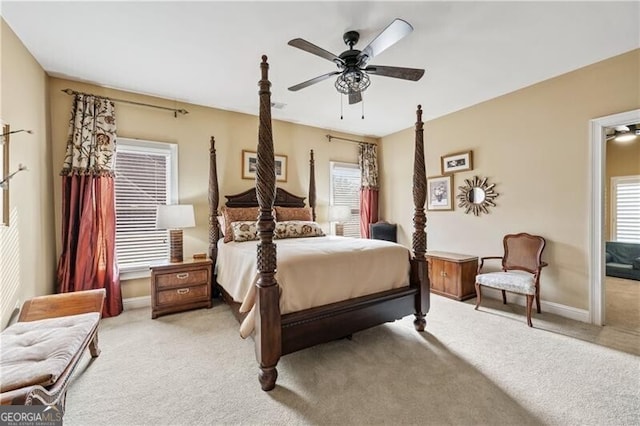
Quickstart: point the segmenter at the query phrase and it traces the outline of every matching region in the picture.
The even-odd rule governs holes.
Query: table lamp
[[[157,229],[168,229],[170,236],[170,263],[178,263],[183,261],[183,233],[182,229],[196,226],[195,225],[193,205],[157,205],[156,226]]]
[[[329,221],[336,222],[335,229],[335,235],[342,236],[344,235],[344,226],[343,222],[349,220],[351,216],[351,209],[349,206],[339,205],[333,205],[329,207]]]

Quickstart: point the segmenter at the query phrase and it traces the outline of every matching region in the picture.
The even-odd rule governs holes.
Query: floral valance
[[[379,189],[378,180],[378,172],[377,149],[376,145],[370,144],[360,144],[359,151],[359,167],[361,171],[361,184],[362,188]]]
[[[66,153],[61,174],[66,175],[74,174],[89,175],[113,175],[116,135],[115,106],[112,100],[83,94],[76,94],[74,100],[69,127]]]

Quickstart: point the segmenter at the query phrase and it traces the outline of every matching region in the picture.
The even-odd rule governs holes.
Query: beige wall
[[[51,107],[52,151],[53,169],[50,173],[50,178],[57,182],[65,151],[68,120],[72,103],[72,97],[60,91],[66,88],[122,99],[187,109],[189,114],[175,118],[170,112],[122,103],[116,103],[117,135],[122,137],[174,143],[178,143],[179,173],[179,202],[195,205],[196,228],[184,230],[184,243],[185,257],[197,252],[206,252],[208,247],[208,197],[209,147],[210,135],[216,138],[218,173],[221,194],[232,194],[247,190],[253,181],[241,179],[241,153],[243,149],[256,150],[258,121],[256,116],[187,104],[124,92],[57,78],[50,78],[49,90]],[[327,130],[274,120],[273,125],[275,153],[288,155],[288,181],[279,185],[293,193],[306,195],[308,191],[309,167],[309,150],[313,149],[315,153],[318,217],[319,222],[326,222],[329,199],[329,161],[357,162],[357,145],[334,141],[329,143],[325,137]],[[123,298],[149,295],[149,279],[139,279],[123,282]],[[54,185],[54,203],[56,236],[60,231],[61,195],[59,185]],[[357,136],[330,132],[334,134],[352,138]],[[258,97],[256,88],[256,112],[258,108]],[[56,252],[60,253],[59,240]],[[226,200],[221,196],[221,203]]]
[[[547,238],[547,246],[543,257],[551,265],[543,271],[541,293],[544,300],[588,310],[589,226],[590,192],[589,185],[589,119],[640,108],[640,50],[635,50],[425,123],[426,162],[428,175],[440,175],[440,156],[472,149],[475,170],[454,174],[454,188],[464,184],[464,179],[477,175],[489,178],[500,194],[489,214],[476,217],[459,209],[427,213],[428,248],[482,256],[502,254],[502,236],[507,233],[526,231]],[[381,139],[381,168],[384,174],[381,196],[381,212],[387,220],[398,222],[400,242],[409,245],[412,229],[411,167],[414,137],[412,128]]]
[[[606,204],[605,213],[605,228],[606,226],[605,238],[610,241],[612,220],[611,215],[611,177],[624,176],[640,175],[640,138],[636,138],[634,141],[625,143],[622,142],[608,141],[606,147],[606,177],[605,200]]]
[[[10,170],[15,171],[20,163],[26,165],[29,170],[19,173],[10,183],[10,227],[0,226],[0,284],[1,328],[5,327],[16,305],[31,297],[54,292],[55,260],[53,217],[51,207],[53,202],[51,177],[50,147],[48,140],[47,94],[47,75],[4,21],[0,19],[1,82],[0,97],[1,109],[0,118],[11,125],[11,130],[26,129],[33,130],[33,134],[20,133],[10,136]]]

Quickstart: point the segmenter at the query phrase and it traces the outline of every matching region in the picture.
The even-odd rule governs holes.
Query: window
[[[331,205],[345,205],[351,208],[351,216],[349,220],[344,223],[344,236],[355,237],[360,238],[360,197],[361,175],[358,164],[350,163],[330,162],[330,177],[331,181],[330,190],[330,201]]]
[[[156,206],[160,204],[172,204],[177,202],[177,145],[173,144],[118,138],[115,158],[116,238],[116,249],[118,264],[124,279],[149,276],[149,265],[154,262],[168,259],[169,248],[166,230],[155,230]]]
[[[611,216],[612,220],[611,235],[613,241],[636,243],[640,243],[640,175],[634,176],[624,176],[611,178],[611,208],[612,212]]]

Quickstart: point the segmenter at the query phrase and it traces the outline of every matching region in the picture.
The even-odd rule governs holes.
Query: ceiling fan
[[[624,125],[606,129],[606,140],[608,141],[613,139],[618,142],[626,142],[634,140],[636,137],[640,136],[640,124],[633,124],[626,126]]]
[[[362,100],[362,92],[368,88],[370,84],[369,74],[414,81],[418,81],[424,75],[424,69],[372,65],[368,65],[369,61],[413,31],[413,27],[407,22],[401,19],[396,19],[387,26],[381,33],[362,50],[352,48],[358,41],[360,36],[357,31],[347,31],[343,36],[343,41],[350,47],[338,56],[319,47],[301,38],[297,38],[287,42],[290,45],[336,63],[338,70],[327,73],[290,87],[289,91],[296,91],[338,75],[335,84],[336,89],[341,93],[349,96],[349,104],[356,104]]]

